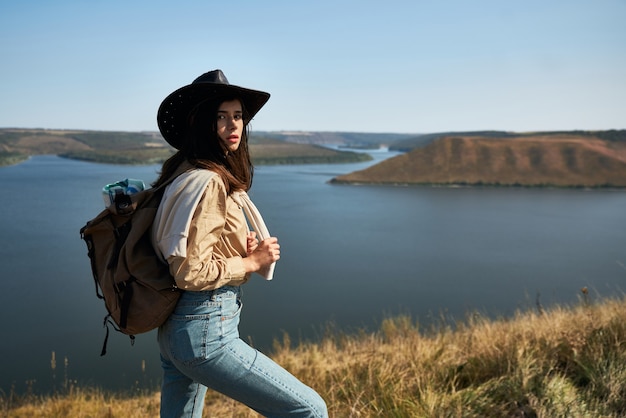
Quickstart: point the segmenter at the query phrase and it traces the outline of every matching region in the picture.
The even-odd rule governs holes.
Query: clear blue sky
[[[20,1],[0,0],[0,127],[112,130],[157,130],[156,109],[167,94],[206,71],[221,67],[232,84],[268,91],[273,97],[252,122],[253,130],[344,131],[413,133],[492,129],[517,131],[626,128],[626,0],[417,0],[353,1],[241,0],[237,1],[185,0],[78,0]]]

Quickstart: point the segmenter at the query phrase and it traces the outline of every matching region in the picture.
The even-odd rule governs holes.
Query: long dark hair
[[[163,163],[160,175],[152,186],[158,186],[171,177],[183,162],[187,161],[194,166],[214,171],[220,175],[225,185],[228,194],[238,191],[248,191],[252,184],[254,168],[249,155],[248,142],[249,133],[248,128],[249,116],[242,101],[236,97],[225,96],[202,102],[191,111],[188,117],[185,139],[179,151]],[[242,104],[244,127],[239,147],[236,151],[232,152],[227,149],[217,135],[217,112],[221,103],[237,99]]]

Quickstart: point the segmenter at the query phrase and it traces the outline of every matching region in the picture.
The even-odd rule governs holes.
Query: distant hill
[[[165,142],[159,133],[153,132],[131,132],[33,129],[15,129],[5,128],[0,130],[0,165],[14,164],[33,155],[51,154],[88,161],[121,164],[151,164],[163,161],[173,153],[173,149]]]
[[[344,151],[339,151],[318,145],[310,144],[292,143],[264,137],[253,136],[250,140],[249,149],[254,164],[263,165],[292,164],[313,164],[336,163],[346,163],[372,160],[371,156],[367,154]]]
[[[415,148],[425,146],[441,138],[453,136],[469,137],[502,138],[509,138],[514,136],[518,136],[521,134],[502,131],[470,131],[466,132],[443,132],[414,135],[400,139],[392,143],[389,147],[390,150],[395,151],[408,152]]]
[[[586,133],[523,134],[490,137],[465,135],[439,137],[427,145],[390,159],[364,170],[337,177],[331,181],[338,183],[425,185],[553,186],[560,187],[626,187],[626,131],[603,131],[593,135]]]
[[[524,132],[496,131],[488,130],[486,131],[448,132],[429,133],[425,134],[409,135],[389,143],[389,149],[395,151],[408,152],[416,148],[425,146],[433,142],[438,139],[448,137],[474,137],[495,138],[500,139],[539,136],[547,138],[565,135],[572,135],[590,138],[598,138],[613,141],[626,141],[626,130],[586,131],[579,130],[571,131]]]
[[[59,155],[63,157],[95,162],[118,164],[152,164],[161,163],[176,151],[169,146],[158,132],[125,132],[103,131],[62,130],[4,128],[0,130],[0,166],[19,163],[32,155],[51,154]],[[316,145],[291,143],[253,135],[250,139],[250,151],[254,164],[293,164],[354,162],[372,159],[367,154],[333,150]]]
[[[376,133],[342,132],[334,132],[288,131],[262,131],[254,133],[257,136],[275,139],[286,142],[304,144],[331,145],[341,145],[350,148],[378,148],[381,146],[389,146],[403,140],[414,138],[416,134]]]

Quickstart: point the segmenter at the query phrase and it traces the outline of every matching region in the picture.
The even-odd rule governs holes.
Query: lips
[[[231,142],[235,142],[239,140],[239,136],[235,135],[230,135],[227,139]]]

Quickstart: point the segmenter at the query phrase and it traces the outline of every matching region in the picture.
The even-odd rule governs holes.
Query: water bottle
[[[145,183],[141,180],[128,178],[114,183],[108,184],[103,187],[102,192],[105,207],[109,207],[114,202],[116,194],[123,194],[130,195],[136,193],[140,191],[145,190]]]

